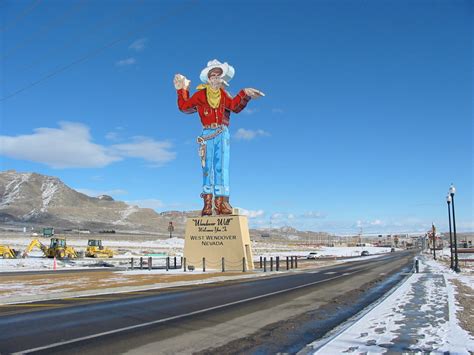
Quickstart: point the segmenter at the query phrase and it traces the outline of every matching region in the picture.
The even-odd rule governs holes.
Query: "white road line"
[[[65,345],[96,338],[103,336],[144,327],[157,324],[163,323],[168,321],[199,314],[209,311],[218,309],[263,298],[310,286],[342,277],[343,274],[323,280],[317,281],[303,285],[297,286],[287,289],[273,292],[266,294],[224,304],[180,315],[170,317],[163,319],[117,329],[96,334],[51,344],[44,346],[25,350],[13,353],[13,355],[30,353]],[[335,273],[335,272],[326,273],[326,274]]]
[[[327,275],[336,274],[337,272],[332,271],[330,272],[326,272],[323,274]]]

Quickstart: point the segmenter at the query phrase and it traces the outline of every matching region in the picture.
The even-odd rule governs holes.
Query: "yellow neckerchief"
[[[219,107],[221,96],[221,89],[213,90],[209,84],[201,84],[197,87],[197,91],[198,90],[206,89],[206,92],[207,100],[210,106],[215,109]]]

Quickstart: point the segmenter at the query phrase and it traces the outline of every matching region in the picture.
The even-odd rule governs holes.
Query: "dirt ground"
[[[223,273],[190,274],[190,273],[179,275],[174,274],[166,275],[162,274],[142,275],[130,274],[105,271],[101,272],[86,272],[49,274],[45,275],[23,275],[13,274],[10,276],[2,276],[2,285],[4,286],[21,284],[44,287],[48,289],[48,293],[55,293],[67,290],[69,292],[77,292],[96,289],[102,291],[109,288],[118,288],[126,286],[131,287],[150,286],[156,284],[160,284],[174,282],[204,280],[214,278],[220,276],[230,276],[241,275],[242,273],[229,272]],[[11,297],[13,302],[15,298],[15,294],[11,288],[7,287],[0,289],[0,297]]]
[[[474,290],[464,284],[458,280],[452,280],[451,282],[455,285],[457,289],[456,300],[463,310],[457,312],[457,316],[460,322],[461,327],[465,330],[472,336],[474,336],[474,314],[472,310],[472,304],[474,300]]]

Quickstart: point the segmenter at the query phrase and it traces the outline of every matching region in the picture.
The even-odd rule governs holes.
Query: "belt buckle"
[[[211,123],[210,126],[211,129],[217,129],[219,125],[216,123]]]

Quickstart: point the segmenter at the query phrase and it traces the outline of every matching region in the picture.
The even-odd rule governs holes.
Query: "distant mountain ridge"
[[[95,230],[106,229],[113,229],[119,231],[139,231],[159,233],[167,233],[169,221],[173,221],[176,232],[184,230],[185,217],[193,213],[174,211],[160,214],[149,208],[141,208],[118,201],[109,196],[90,197],[67,186],[59,178],[33,173],[23,173],[12,170],[0,172],[0,222],[4,224],[38,225],[51,226],[58,228],[75,228]]]

